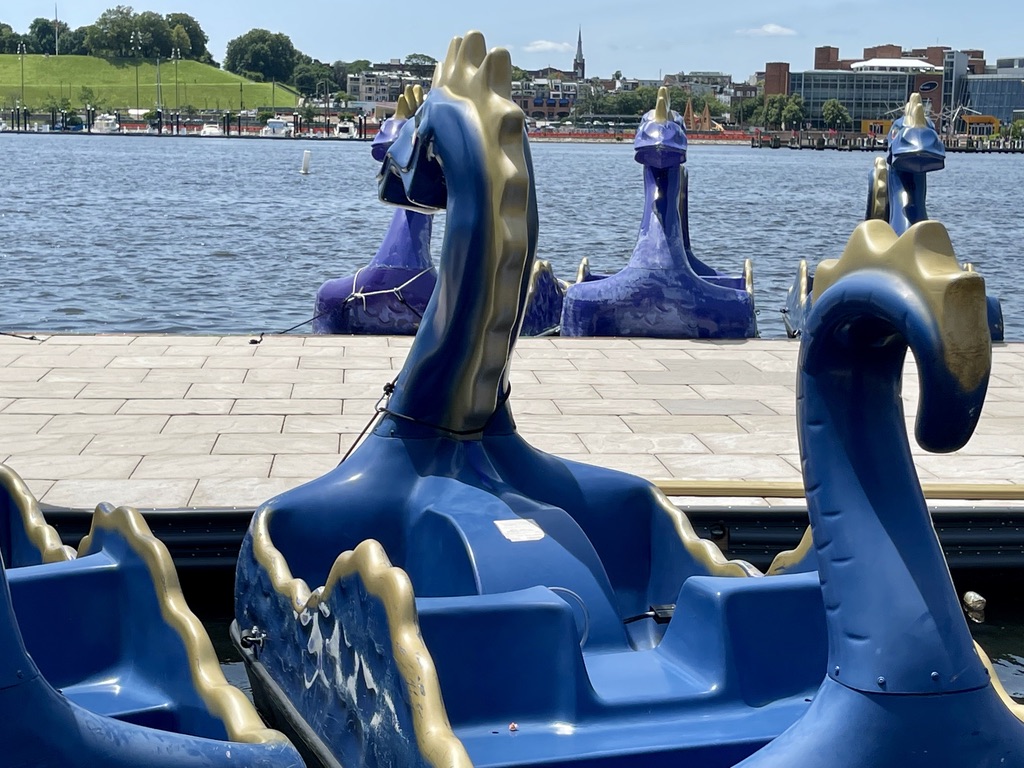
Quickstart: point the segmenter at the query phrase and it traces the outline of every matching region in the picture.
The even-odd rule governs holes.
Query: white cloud
[[[773,23],[769,23],[756,28],[736,30],[736,34],[748,36],[792,36],[798,34],[795,30]]]
[[[544,40],[538,40],[529,43],[522,47],[522,50],[528,53],[545,53],[549,52],[566,53],[574,51],[574,46],[569,43],[563,43]]]

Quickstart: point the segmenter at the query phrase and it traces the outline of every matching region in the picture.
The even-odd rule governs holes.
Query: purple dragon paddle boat
[[[326,281],[317,292],[312,331],[318,334],[368,334],[415,335],[436,285],[438,274],[430,255],[432,217],[411,209],[400,209],[395,212],[385,237],[373,259],[354,274]],[[527,307],[520,333],[525,336],[550,335],[558,330],[567,283],[556,278],[548,261],[537,261],[530,276]],[[424,100],[424,91],[419,85],[407,87],[399,98],[394,116],[385,121],[371,145],[374,160],[382,161],[403,126]]]
[[[667,88],[661,88],[656,108],[645,114],[634,140],[635,159],[644,166],[645,208],[637,243],[628,265],[617,274],[602,278],[589,272],[586,265],[581,265],[579,281],[567,289],[562,315],[561,334],[567,336],[631,336],[671,338],[748,338],[757,334],[753,295],[752,270],[748,259],[741,277],[728,276],[706,265],[693,254],[688,231],[687,177],[684,167],[688,143],[680,114],[671,110]]]
[[[432,217],[410,210],[396,210],[384,239],[372,260],[353,275],[327,280],[317,291],[313,325],[314,334],[377,334],[410,335],[415,334],[436,283],[437,273],[430,256]],[[423,88],[409,86],[399,98],[394,116],[385,121],[371,145],[374,159],[381,161],[405,123],[423,101]]]

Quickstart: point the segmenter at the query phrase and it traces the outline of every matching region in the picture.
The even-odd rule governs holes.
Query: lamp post
[[[25,88],[24,65],[24,61],[26,53],[26,48],[23,42],[18,45],[18,52],[21,68],[21,101],[23,105],[25,102]]]
[[[178,91],[178,63],[181,58],[181,53],[180,48],[173,48],[171,52],[172,59],[174,60],[175,72],[175,110],[176,112],[180,110],[179,96]]]
[[[140,111],[139,82],[139,56],[141,52],[141,35],[137,29],[132,32],[131,39],[132,44],[131,48],[135,61],[136,97],[136,112]]]

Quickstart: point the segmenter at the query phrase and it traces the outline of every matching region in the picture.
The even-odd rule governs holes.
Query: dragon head
[[[644,114],[634,140],[635,160],[642,164],[659,168],[664,168],[686,163],[687,139],[684,124],[679,114],[671,109],[668,89],[662,86],[658,91],[656,107]]]
[[[516,175],[520,169],[504,167],[500,153],[508,145],[522,146],[526,119],[521,109],[511,101],[511,58],[506,50],[498,48],[488,52],[482,33],[470,31],[464,38],[454,37],[445,60],[437,65],[430,91],[412,116],[401,128],[396,139],[386,153],[379,179],[379,196],[384,201],[430,214],[447,207],[448,187],[455,179],[445,177],[445,169],[486,169],[486,176]],[[467,186],[465,191],[470,197],[474,191]],[[461,182],[466,174],[457,174]]]
[[[415,112],[423,102],[424,98],[423,88],[419,85],[405,87],[404,93],[399,96],[394,115],[385,120],[371,144],[371,151],[373,158],[379,162],[383,161],[388,148],[395,142],[402,127]]]
[[[944,168],[945,149],[932,121],[926,115],[920,94],[913,93],[906,107],[904,116],[894,122],[887,138],[888,150],[887,162],[895,172],[924,173]]]

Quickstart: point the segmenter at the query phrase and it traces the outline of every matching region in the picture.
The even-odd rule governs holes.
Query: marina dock
[[[101,501],[150,508],[251,507],[333,468],[365,427],[386,383],[398,373],[412,339],[407,337],[267,336],[258,344],[249,336],[39,335],[33,340],[0,335],[0,459],[18,472],[43,504],[89,509]],[[657,481],[681,481],[678,503],[741,505],[762,508],[803,503],[799,496],[687,497],[685,483],[734,483],[797,488],[801,480],[795,418],[795,374],[799,342],[786,340],[711,341],[549,338],[520,340],[512,368],[512,404],[522,436],[539,448],[568,458],[627,471]],[[922,484],[1003,485],[1013,497],[1024,473],[1024,343],[996,344],[988,398],[975,436],[961,451],[946,455],[929,454],[913,445]],[[917,397],[917,374],[908,362],[903,395],[911,433]],[[1007,506],[1006,500],[970,503]]]

